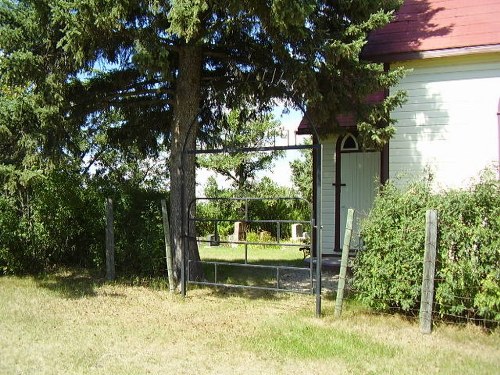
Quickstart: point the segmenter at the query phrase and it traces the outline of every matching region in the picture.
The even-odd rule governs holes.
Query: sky
[[[288,140],[285,139],[277,140],[277,145],[298,145],[303,143],[308,136],[296,135],[295,133],[302,118],[302,112],[297,110],[290,109],[288,113],[283,113],[283,107],[276,107],[273,112],[275,119],[281,122],[281,126],[288,131]],[[260,178],[267,176],[277,183],[278,185],[292,187],[291,176],[291,170],[289,165],[290,161],[300,158],[300,152],[296,150],[285,151],[285,156],[275,161],[272,170],[263,172],[259,174]],[[197,180],[197,196],[203,196],[203,190],[209,176],[214,175],[215,172],[200,168],[197,171],[196,182]],[[217,176],[218,186],[229,186],[229,183],[221,176]]]

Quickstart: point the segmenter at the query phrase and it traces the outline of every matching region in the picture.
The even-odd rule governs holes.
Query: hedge
[[[431,187],[431,181],[422,181],[411,183],[405,188],[399,188],[390,182],[380,192],[368,217],[362,224],[362,235],[364,247],[355,260],[353,285],[357,298],[376,310],[388,311],[395,309],[408,313],[416,313],[419,307],[423,263],[426,209],[438,210],[438,250],[436,266],[435,299],[434,312],[443,317],[493,320],[500,321],[500,183],[495,174],[485,171],[476,183],[465,189],[434,192]]]

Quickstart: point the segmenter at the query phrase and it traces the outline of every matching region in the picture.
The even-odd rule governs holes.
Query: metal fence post
[[[316,191],[317,207],[315,226],[316,224],[316,242],[315,246],[316,254],[316,287],[315,291],[316,295],[316,317],[321,317],[321,302],[322,278],[321,274],[322,266],[322,206],[322,180],[323,146],[321,143],[320,146],[316,151],[317,155],[316,178]],[[313,260],[311,254],[311,263]]]

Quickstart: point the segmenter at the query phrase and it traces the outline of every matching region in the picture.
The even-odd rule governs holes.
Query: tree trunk
[[[185,45],[180,48],[179,55],[179,74],[177,78],[176,97],[175,101],[171,144],[170,167],[171,242],[174,255],[175,278],[179,283],[181,273],[183,248],[185,248],[187,259],[194,260],[189,267],[190,278],[199,280],[203,277],[201,265],[195,261],[200,259],[195,237],[194,223],[190,224],[188,229],[188,213],[189,205],[195,197],[195,155],[183,153],[183,150],[194,150],[196,143],[196,136],[199,125],[197,119],[200,108],[201,74],[202,66],[202,50],[200,46],[192,45]]]

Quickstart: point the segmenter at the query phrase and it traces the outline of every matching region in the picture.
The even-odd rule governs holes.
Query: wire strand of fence
[[[460,326],[467,324],[473,324],[489,330],[493,330],[500,327],[500,321],[498,320],[481,316],[473,305],[475,297],[470,295],[458,295],[454,293],[444,295],[440,297],[438,302],[434,301],[432,305],[432,317],[435,324],[443,323]],[[388,306],[387,299],[370,296],[371,306],[384,306],[383,310],[378,309],[367,311],[367,313],[380,315],[391,316],[398,314],[417,319],[420,313],[420,308],[404,308],[400,306]],[[347,281],[345,290],[346,298],[353,299],[362,300],[362,291],[355,287],[354,282],[355,274],[351,274]],[[462,313],[454,313],[450,310],[458,308],[456,304],[443,303],[443,297],[450,301],[463,302]],[[441,283],[448,281],[444,278],[435,278],[437,294]],[[349,259],[351,264],[356,263],[359,252],[354,256]],[[389,282],[401,281],[399,278],[389,278],[384,281]],[[414,302],[416,307],[419,303],[419,296],[416,296]]]

